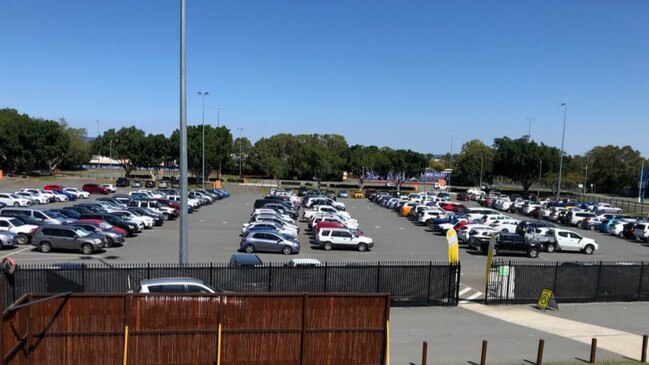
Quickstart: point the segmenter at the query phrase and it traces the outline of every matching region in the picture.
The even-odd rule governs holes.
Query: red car
[[[58,190],[62,190],[65,188],[61,185],[47,185],[42,189],[50,191]]]
[[[87,184],[83,185],[82,190],[92,194],[93,193],[103,194],[106,195],[110,193],[110,189],[109,189],[98,184]]]
[[[127,231],[123,229],[112,225],[100,219],[80,219],[79,222],[85,222],[98,223],[103,231],[113,231],[121,233],[124,237],[128,237]]]
[[[317,235],[320,229],[325,228],[348,228],[343,223],[337,222],[322,221],[317,224],[316,225],[314,231],[316,235]]]

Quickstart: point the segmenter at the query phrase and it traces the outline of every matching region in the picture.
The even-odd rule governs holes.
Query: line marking
[[[9,257],[16,254],[23,252],[27,250],[31,250],[35,248],[34,246],[29,246],[31,247],[26,247],[20,250],[13,252],[10,253],[2,256],[0,256],[0,260],[2,258]]]
[[[380,229],[380,226],[374,226],[374,228]]]
[[[472,290],[472,288],[468,287],[464,289],[459,292],[459,295],[462,295]]]
[[[473,295],[465,299],[470,301],[476,299],[483,295],[483,293],[482,292],[478,292]]]
[[[400,230],[404,230],[404,228],[403,227],[399,227]]]

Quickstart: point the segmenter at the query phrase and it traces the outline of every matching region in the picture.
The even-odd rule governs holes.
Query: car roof
[[[245,266],[246,265],[258,265],[262,263],[260,258],[255,254],[236,253],[232,255],[231,259],[234,259],[239,263]]]
[[[166,278],[144,279],[140,281],[140,286],[151,285],[176,284],[182,283],[183,284],[205,284],[202,280],[194,278],[188,277],[168,277]]]

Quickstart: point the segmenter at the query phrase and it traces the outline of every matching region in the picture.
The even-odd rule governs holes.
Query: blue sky
[[[201,99],[195,92],[208,90],[205,112],[207,123],[216,124],[216,106],[223,106],[221,121],[237,135],[237,127],[252,140],[278,133],[337,133],[345,135],[349,144],[372,144],[435,153],[448,153],[452,134],[455,152],[469,139],[478,138],[491,145],[494,137],[527,135],[527,117],[533,117],[532,139],[559,147],[563,114],[560,102],[567,102],[566,152],[579,155],[596,145],[630,145],[649,157],[649,2],[644,0],[608,1],[507,1],[259,0],[187,0],[187,60],[188,120],[190,124],[201,122]],[[169,134],[179,126],[179,0],[98,1],[78,0],[4,1],[0,7],[0,42],[4,53],[0,60],[0,107],[10,107],[34,116],[57,119],[64,116],[73,126],[86,127],[92,137],[99,130],[135,125],[149,133]]]

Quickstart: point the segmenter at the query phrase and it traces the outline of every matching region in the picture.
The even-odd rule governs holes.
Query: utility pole
[[[539,179],[537,191],[537,201],[540,197],[540,189],[541,185],[542,171],[542,161],[543,160],[539,159]]]
[[[201,92],[199,90],[198,95],[202,96],[202,177],[202,187],[204,190],[205,186],[205,96],[209,95],[209,91],[205,91]]]
[[[218,179],[221,180],[222,180],[222,156],[219,156],[219,162]],[[217,127],[220,128],[220,110],[225,108],[219,107],[217,107]]]
[[[448,184],[449,192],[451,191],[451,185],[452,167],[452,162],[453,146],[453,142],[454,140],[453,135],[449,135],[451,139],[450,157],[449,160],[449,169],[450,171],[448,180]]]
[[[567,112],[567,104],[564,102],[559,105],[564,108],[563,128],[562,137],[560,160],[560,166],[558,178],[557,196],[557,200],[561,199],[560,198],[561,190],[562,168],[563,164],[564,146],[565,136],[565,131]]]
[[[186,109],[186,23],[186,0],[180,0],[180,86],[179,84],[180,92],[180,155],[180,226],[179,249],[179,261],[180,265],[184,265],[188,264],[188,202],[187,169],[187,132]]]
[[[243,129],[244,128],[237,128],[239,131],[239,172],[239,177],[243,176],[242,175],[242,140],[241,133]]]
[[[529,123],[528,126],[528,141],[531,140],[531,129],[532,121],[533,121],[537,120],[534,118],[526,117],[526,121],[527,119]]]

